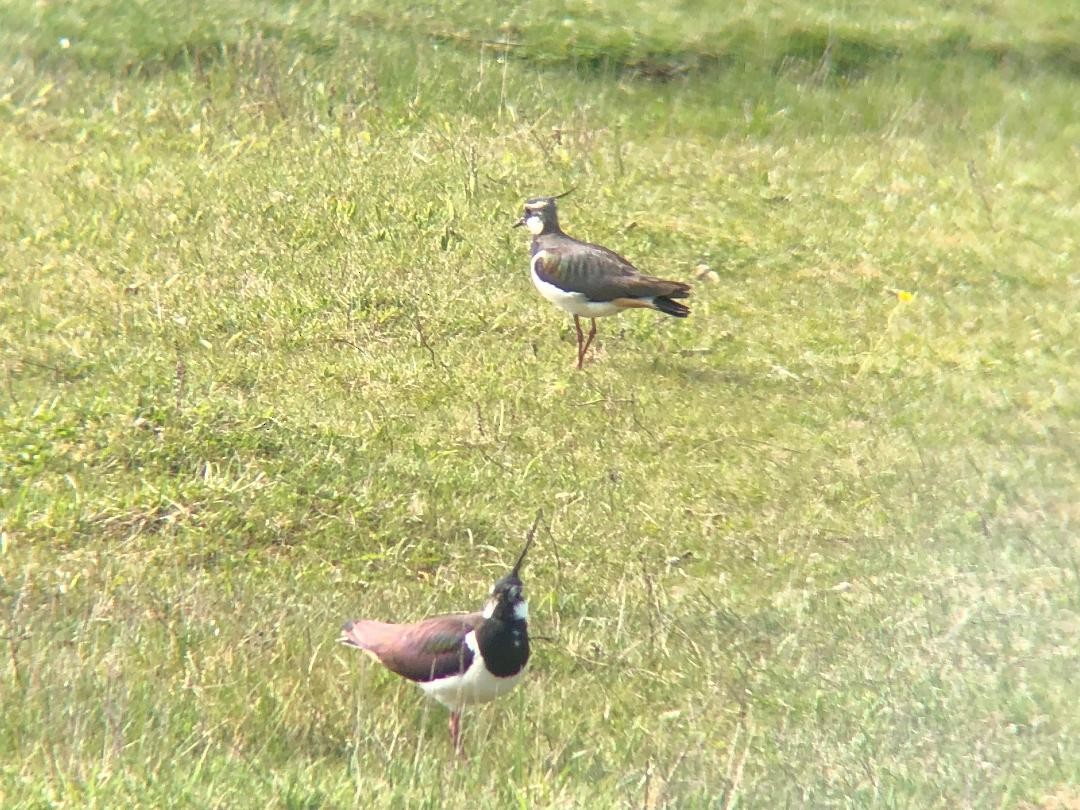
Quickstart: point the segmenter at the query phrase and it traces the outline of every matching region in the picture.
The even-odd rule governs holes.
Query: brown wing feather
[[[622,256],[600,245],[579,242],[572,248],[544,246],[543,250],[554,255],[552,259],[538,262],[538,273],[542,279],[565,290],[583,293],[589,301],[609,301],[619,298],[648,298],[655,297],[684,298],[690,296],[690,286],[684,283],[662,279],[642,273]]]
[[[414,681],[425,682],[461,672],[468,668],[473,654],[464,643],[465,636],[483,621],[482,613],[452,614],[434,617],[410,624],[395,624],[369,620],[347,622],[343,627],[341,641],[374,654],[390,671]]]

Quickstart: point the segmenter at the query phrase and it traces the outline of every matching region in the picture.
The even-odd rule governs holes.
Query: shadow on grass
[[[651,355],[617,356],[615,360],[630,379],[650,379],[663,378],[668,384],[673,383],[706,386],[710,388],[723,386],[730,387],[745,387],[755,383],[757,378],[733,368],[728,368],[723,365],[723,361],[718,360],[715,365],[703,365],[700,360],[693,357],[676,353]]]
[[[767,33],[752,23],[735,24],[720,31],[708,41],[680,42],[614,26],[588,34],[567,34],[564,28],[547,22],[506,33],[494,40],[480,30],[465,31],[425,20],[386,14],[352,14],[346,28],[352,33],[412,42],[427,40],[462,50],[505,50],[513,59],[547,69],[566,70],[580,76],[614,77],[651,82],[668,82],[684,77],[736,70],[791,74],[822,83],[859,79],[900,61],[908,65],[959,61],[990,70],[1004,70],[1021,75],[1051,73],[1080,80],[1080,43],[1066,36],[998,42],[976,41],[969,32],[956,27],[931,38],[898,40],[859,29],[837,30],[822,26],[793,28],[783,33]],[[207,28],[156,37],[126,35],[122,19],[104,32],[86,37],[91,46],[86,51],[58,54],[48,33],[34,38],[40,44],[24,54],[44,67],[70,65],[73,59],[79,67],[149,77],[172,71],[200,71],[216,65],[250,62],[265,69],[264,59],[300,53],[322,56],[357,47],[355,42],[345,43],[332,27],[320,32],[310,27],[289,27],[269,21],[249,20],[242,33],[234,26],[232,36]]]
[[[778,74],[801,73],[820,82],[858,79],[900,61],[910,64],[961,61],[987,70],[1005,70],[1021,75],[1052,73],[1080,80],[1080,44],[1066,38],[987,43],[976,41],[963,30],[948,31],[933,39],[900,43],[860,31],[839,32],[822,27],[794,29],[780,36],[767,35],[749,25],[729,29],[711,43],[688,47],[665,47],[643,40],[611,45],[553,42],[550,48],[532,46],[510,50],[517,58],[547,67],[556,67],[583,73],[664,82],[691,75],[704,75],[731,69],[763,69]],[[455,37],[453,41],[461,45],[463,39]]]

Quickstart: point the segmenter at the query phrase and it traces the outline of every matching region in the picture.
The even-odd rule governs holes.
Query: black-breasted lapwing
[[[640,273],[627,259],[602,246],[579,241],[565,234],[559,226],[556,201],[563,194],[553,197],[535,197],[525,201],[523,215],[513,226],[526,226],[532,235],[530,268],[533,283],[544,298],[574,316],[578,347],[577,369],[582,369],[584,358],[596,334],[596,318],[618,314],[626,309],[649,308],[680,318],[689,316],[689,308],[673,299],[689,297],[690,285],[681,282],[665,280]],[[586,339],[581,326],[580,317],[591,318],[591,328]]]
[[[371,654],[393,672],[415,682],[428,694],[450,710],[450,733],[456,754],[461,754],[460,715],[464,706],[490,701],[511,691],[522,678],[530,653],[527,623],[528,611],[519,572],[533,538],[539,518],[538,514],[520,555],[510,572],[494,584],[490,597],[482,612],[439,615],[409,624],[398,624],[367,620],[349,621],[343,626],[341,641]]]

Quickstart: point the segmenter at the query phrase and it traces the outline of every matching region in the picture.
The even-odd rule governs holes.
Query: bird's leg
[[[455,754],[461,757],[462,753],[462,749],[460,733],[460,712],[454,711],[450,713],[449,722],[449,727],[451,739],[453,743]]]
[[[578,353],[577,368],[578,370],[582,369],[584,354],[583,346],[584,342],[584,335],[581,327],[579,315],[574,315],[574,321],[577,337],[577,349]]]
[[[591,328],[586,341],[585,342],[584,347],[581,351],[581,359],[582,361],[595,337],[597,329],[596,319],[591,317]],[[580,360],[579,361],[579,368],[581,367]]]

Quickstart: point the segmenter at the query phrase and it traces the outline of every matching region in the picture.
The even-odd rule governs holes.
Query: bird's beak
[[[520,227],[526,224],[524,215],[510,227],[515,228]]]

